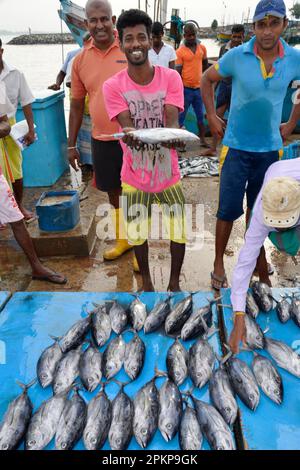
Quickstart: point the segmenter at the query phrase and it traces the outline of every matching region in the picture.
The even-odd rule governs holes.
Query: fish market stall
[[[251,411],[239,398],[238,402],[241,412],[242,428],[246,446],[252,450],[299,450],[300,446],[300,359],[298,355],[300,351],[300,328],[293,319],[282,318],[286,323],[280,322],[276,309],[277,301],[283,301],[285,295],[300,294],[300,289],[272,289],[274,299],[273,308],[267,313],[260,312],[256,320],[261,329],[256,332],[257,345],[255,352],[260,355],[255,357],[253,352],[242,351],[237,357],[251,366],[255,360],[256,368],[261,360],[260,356],[270,359],[282,378],[282,386],[279,382],[280,378],[275,376],[275,388],[270,380],[271,374],[267,380],[268,393],[273,394],[273,401],[260,389],[260,396],[259,403],[255,411]],[[230,305],[230,289],[222,289],[222,299],[225,325],[227,336],[231,331],[233,326],[232,317],[232,310],[225,305]],[[261,331],[267,340],[267,350],[260,350],[260,340]],[[285,343],[290,348],[282,347],[281,343],[268,343],[269,338]],[[298,376],[293,375],[278,365],[290,368],[294,366],[294,371]],[[287,302],[291,304],[293,298],[288,298]],[[290,365],[287,357],[292,357]],[[248,341],[253,342],[253,338]]]
[[[16,293],[0,315],[0,340],[6,344],[6,364],[0,366],[1,391],[0,398],[0,421],[11,402],[22,393],[20,383],[29,385],[22,396],[26,398],[27,391],[33,406],[33,413],[55,394],[57,402],[47,405],[43,413],[36,413],[31,417],[29,431],[27,430],[26,447],[34,449],[38,445],[34,427],[49,425],[39,419],[49,414],[61,412],[63,383],[68,377],[62,367],[67,354],[69,363],[76,354],[80,356],[80,380],[74,380],[78,386],[69,395],[78,413],[77,424],[84,419],[86,407],[81,398],[87,403],[94,399],[94,412],[101,400],[112,400],[112,422],[107,441],[106,434],[100,445],[91,428],[84,431],[85,447],[81,438],[75,445],[74,449],[95,448],[112,449],[109,443],[113,442],[114,448],[127,447],[123,433],[128,431],[133,406],[128,397],[133,400],[148,382],[148,392],[154,394],[154,382],[158,390],[163,390],[158,401],[168,415],[169,404],[180,403],[180,410],[185,409],[181,404],[186,400],[191,404],[190,390],[194,387],[190,377],[200,388],[193,390],[193,400],[203,407],[196,399],[209,403],[209,392],[207,382],[221,352],[218,334],[214,331],[213,322],[217,328],[217,310],[211,293],[198,293],[193,294],[179,293],[174,295],[151,293],[143,293],[136,297],[128,293]],[[174,327],[174,306],[180,304],[192,307],[194,315],[200,307],[207,306],[208,316],[203,316],[200,330],[207,333],[207,341],[197,339],[184,341],[176,339]],[[155,435],[144,447],[157,450],[179,450],[179,440],[177,430],[161,412],[159,418],[159,430],[154,426]],[[201,359],[204,364],[210,355],[210,365],[199,373],[194,364],[196,354],[190,352],[188,370],[184,370],[188,362],[178,369],[173,357],[184,348],[182,357],[186,357],[190,346],[200,341],[205,345]],[[101,370],[107,379],[102,378],[102,389],[99,385],[101,376],[91,387],[90,377],[86,377],[85,363],[89,361],[88,354],[94,355],[91,362],[94,366],[99,358],[99,350],[103,353]],[[165,328],[155,329],[149,314],[157,304],[164,306],[160,312],[168,306],[168,315],[164,314]],[[119,408],[122,408],[126,425],[123,429],[112,429]],[[136,351],[134,343],[140,347],[142,341],[145,348],[145,359],[131,364]],[[47,449],[68,448],[66,442],[62,443],[56,433],[56,439],[42,447]],[[72,335],[65,333],[80,320],[81,330],[75,342],[70,339]],[[57,354],[58,360],[54,380],[49,380],[49,363]],[[191,310],[180,327],[182,337],[188,338],[192,332],[185,326]],[[142,449],[135,437],[129,436],[128,450]],[[228,446],[236,446],[230,428],[226,427],[225,432]],[[185,421],[181,433],[181,439],[186,438],[190,416],[185,415]],[[116,359],[121,349],[112,349],[116,344],[127,349],[123,360]],[[131,324],[138,333],[128,330],[125,312],[129,312]],[[0,448],[9,448],[9,444],[2,441],[0,432]],[[174,382],[161,375],[168,370]],[[196,430],[190,438],[202,441]],[[203,439],[202,449],[210,449],[207,440]],[[140,419],[132,423],[136,434]],[[93,422],[98,417],[91,415],[89,426],[93,427]],[[140,402],[134,404],[137,408],[145,402],[140,394]],[[92,311],[91,323],[87,323],[88,313]],[[24,435],[18,447],[24,449]],[[141,441],[147,432],[141,428]],[[102,309],[110,304],[109,314]],[[38,374],[39,382],[31,382]],[[107,336],[106,331],[107,321],[110,321]],[[145,305],[148,316],[141,319],[145,312]],[[221,426],[227,426],[221,417]],[[203,414],[209,412],[204,405]],[[97,328],[101,319],[102,329]],[[172,345],[173,360],[169,349]],[[165,330],[169,332],[173,337],[167,336]],[[168,354],[168,368],[165,362]],[[134,379],[141,367],[141,373]],[[105,414],[102,407],[101,418]],[[77,435],[82,436],[82,428]],[[173,403],[174,392],[177,397]],[[158,378],[152,381],[156,373]],[[178,381],[178,388],[173,385]]]

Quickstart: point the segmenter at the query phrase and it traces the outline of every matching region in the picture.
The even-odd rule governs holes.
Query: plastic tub
[[[79,223],[80,219],[79,192],[75,191],[49,191],[42,194],[36,205],[36,211],[38,216],[39,226],[40,230],[50,232],[63,232],[71,230]]]

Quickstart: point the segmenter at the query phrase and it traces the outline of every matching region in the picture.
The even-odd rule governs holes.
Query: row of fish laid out
[[[259,312],[268,313],[273,309],[275,301],[277,315],[280,322],[286,324],[291,318],[297,326],[300,327],[300,292],[296,295],[296,293],[283,295],[280,300],[275,299],[273,295],[272,290],[268,285],[258,282],[254,282],[252,285],[252,293],[248,291],[246,303],[246,311],[253,319],[257,319]]]

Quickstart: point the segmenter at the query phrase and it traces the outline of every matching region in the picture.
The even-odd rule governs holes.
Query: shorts
[[[232,90],[232,85],[231,83],[229,84],[223,81],[222,80],[219,84],[217,91],[217,94],[216,109],[218,109],[226,105],[226,106],[229,111],[230,107]]]
[[[22,163],[22,154],[20,149],[11,136],[7,136],[7,137],[0,139],[0,165],[2,169],[4,175],[10,187],[12,183],[23,178]],[[9,122],[12,127],[16,122],[15,118],[10,118]]]
[[[91,119],[89,115],[84,114],[83,117],[82,124],[79,131],[77,139],[77,145],[80,157],[80,163],[84,165],[86,164],[91,165],[93,164],[92,158],[91,143],[91,130],[92,128]]]
[[[181,128],[184,123],[189,107],[192,106],[196,115],[198,123],[203,124],[204,115],[203,112],[203,103],[201,93],[201,88],[196,89],[184,87],[184,110],[179,116],[179,123]]]
[[[235,221],[244,213],[243,204],[245,193],[247,197],[247,206],[251,211],[262,186],[266,172],[270,166],[281,158],[282,154],[282,150],[278,151],[264,152],[249,152],[230,148],[224,145],[220,157],[220,177],[219,206],[217,214],[217,218],[225,221]]]
[[[4,224],[18,222],[24,218],[18,207],[17,203],[9,186],[3,174],[0,174],[0,224]]]
[[[123,152],[120,143],[117,141],[100,141],[93,138],[91,139],[92,146],[92,153],[95,182],[97,189],[106,192],[118,189],[121,189],[121,172],[123,161]]]
[[[186,224],[185,219],[185,200],[180,182],[167,188],[163,192],[157,193],[147,193],[133,187],[125,183],[122,184],[122,205],[126,227],[128,242],[135,246],[144,244],[151,232],[151,227],[153,207],[151,207],[155,204],[159,205],[162,211],[165,231],[166,229],[167,239],[177,243],[186,244],[185,228]]]

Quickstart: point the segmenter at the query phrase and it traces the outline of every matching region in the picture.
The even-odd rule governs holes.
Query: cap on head
[[[256,8],[253,19],[253,23],[254,23],[263,19],[268,15],[273,16],[280,18],[282,18],[286,17],[286,8],[285,4],[283,0],[261,0],[256,7]]]
[[[292,177],[277,177],[272,179],[265,185],[262,196],[263,213],[264,223],[268,226],[278,228],[291,228],[297,223],[300,217],[300,183]]]

